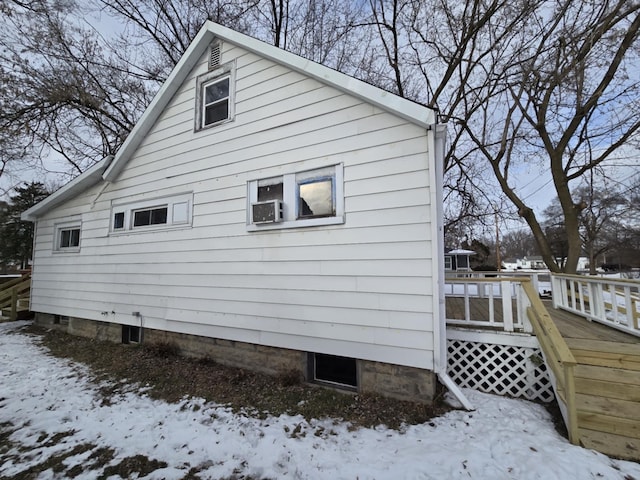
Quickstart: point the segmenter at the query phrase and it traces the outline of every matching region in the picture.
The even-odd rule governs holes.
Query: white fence
[[[640,281],[575,275],[553,274],[552,279],[553,301],[554,308],[560,308],[634,335],[640,336]]]
[[[445,280],[446,316],[447,324],[471,327],[489,328],[509,332],[519,331],[526,333],[533,332],[525,311],[530,304],[528,297],[522,289],[522,282],[530,282],[529,278],[503,277],[483,277],[479,276],[467,277],[449,276]]]

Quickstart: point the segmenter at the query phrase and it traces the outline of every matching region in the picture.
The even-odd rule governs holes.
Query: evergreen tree
[[[34,226],[33,222],[25,222],[20,219],[20,214],[49,195],[45,185],[39,182],[33,182],[20,187],[15,187],[15,194],[11,196],[5,208],[0,209],[0,265],[6,267],[11,265],[27,269],[32,253]]]

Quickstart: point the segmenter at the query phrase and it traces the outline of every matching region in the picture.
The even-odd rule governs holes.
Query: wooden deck
[[[587,447],[615,457],[640,461],[640,338],[630,335],[561,310],[554,310],[550,302],[545,302],[548,311],[578,363],[575,369],[576,402],[580,443]]]

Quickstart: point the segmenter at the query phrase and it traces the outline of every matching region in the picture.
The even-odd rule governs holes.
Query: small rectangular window
[[[124,212],[118,212],[114,214],[113,230],[123,229],[124,227]]]
[[[80,228],[66,228],[58,230],[60,235],[59,242],[59,248],[62,249],[75,248],[79,247],[80,241]]]
[[[203,85],[203,127],[215,124],[229,118],[229,76]]]
[[[133,343],[141,343],[141,335],[142,337],[141,327],[136,326],[122,325],[122,343],[126,344]]]
[[[445,270],[452,270],[452,260],[451,256],[447,255],[445,255],[444,260],[444,266]]]
[[[135,211],[133,213],[133,226],[136,227],[153,225],[166,224],[167,222],[167,213],[168,209],[165,205],[164,207],[159,207]]]
[[[281,179],[275,183],[271,183],[263,184],[262,181],[258,183],[257,198],[258,202],[261,202],[273,200],[283,200],[283,183]]]
[[[357,374],[357,367],[356,360],[352,358],[323,354],[314,353],[309,355],[312,369],[311,373],[311,377],[315,382],[334,385],[339,387],[352,389],[358,387]]]
[[[162,228],[185,227],[191,225],[192,217],[193,193],[183,193],[176,195],[153,199],[147,199],[135,202],[113,202],[111,212],[112,220],[111,231],[118,234],[135,230],[142,232],[149,231],[153,228]]]

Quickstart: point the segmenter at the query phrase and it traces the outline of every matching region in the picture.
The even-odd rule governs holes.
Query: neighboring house
[[[434,111],[262,42],[209,22],[204,26],[114,158],[107,158],[22,215],[36,224],[31,306],[42,323],[61,324],[71,333],[126,342],[175,342],[186,355],[208,355],[220,362],[272,373],[297,370],[311,381],[420,401],[432,401],[437,376],[463,399],[446,374],[446,331],[443,308],[442,223],[441,179],[444,129],[439,126]]]
[[[541,256],[533,256],[529,257],[525,257],[517,260],[517,269],[533,269],[537,270],[542,269],[547,269],[547,267],[543,260]]]
[[[445,253],[444,258],[444,265],[445,271],[454,272],[468,272],[472,271],[470,264],[470,256],[476,254],[474,251],[462,249],[454,249]]]

